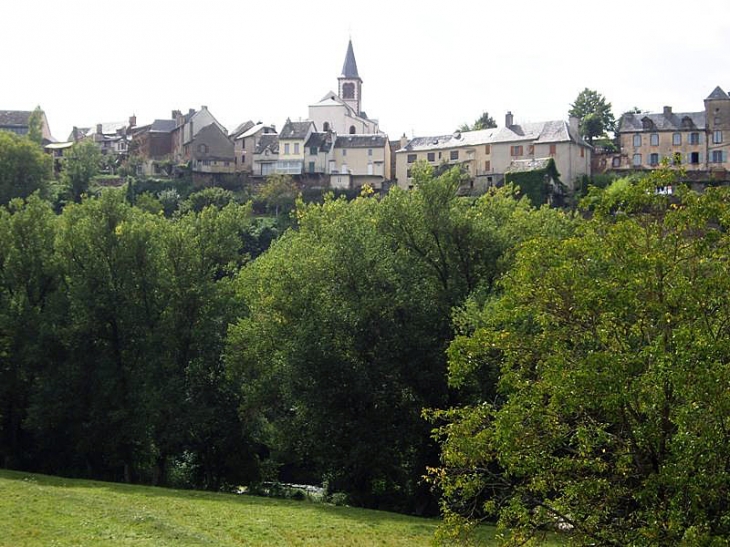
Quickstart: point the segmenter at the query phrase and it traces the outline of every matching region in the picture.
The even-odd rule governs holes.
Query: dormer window
[[[208,150],[208,146],[205,144],[199,144],[197,148],[199,153],[202,154],[207,154],[209,149]]]
[[[652,120],[648,117],[644,117],[643,119],[642,117],[642,125],[643,129],[647,130],[652,129],[654,128],[654,124]]]

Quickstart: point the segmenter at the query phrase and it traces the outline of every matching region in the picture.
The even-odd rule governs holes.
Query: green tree
[[[727,501],[730,490],[730,470],[727,465],[730,367],[729,286],[725,263],[730,241],[726,233],[730,210],[730,192],[715,188],[700,196],[676,185],[675,175],[668,168],[614,192],[622,194],[596,206],[592,219],[584,221],[572,237],[542,237],[526,243],[518,253],[515,266],[503,280],[504,295],[470,317],[469,327],[450,348],[450,380],[456,388],[500,376],[499,389],[467,406],[436,414],[448,423],[439,429],[443,439],[442,466],[431,474],[442,489],[447,538],[455,538],[461,525],[495,514],[513,546],[536,541],[545,528],[565,527],[576,545],[720,545],[730,536]],[[677,190],[671,198],[655,191],[671,182]]]
[[[62,181],[67,188],[72,200],[79,203],[83,194],[88,191],[90,183],[93,177],[99,173],[101,166],[102,157],[99,149],[93,141],[85,140],[76,144],[65,154],[62,166],[61,177]]]
[[[28,123],[29,127],[28,138],[33,142],[39,145],[42,145],[43,135],[43,119],[44,113],[40,106],[37,106],[31,114]]]
[[[274,208],[275,216],[278,217],[281,209],[288,206],[293,206],[298,191],[291,176],[280,174],[276,174],[267,176],[265,184],[260,188],[258,195],[267,204],[270,209]]]
[[[15,197],[25,198],[34,192],[45,188],[48,180],[52,178],[52,158],[43,152],[39,146],[29,140],[18,136],[12,133],[1,131],[0,136],[0,205],[5,204]]]
[[[569,116],[579,118],[581,135],[587,139],[589,143],[593,144],[593,139],[597,137],[605,136],[607,132],[613,132],[615,129],[615,120],[611,110],[611,103],[607,102],[604,96],[596,91],[585,88],[577,97],[574,103],[570,104]]]
[[[459,131],[473,131],[497,127],[495,120],[485,111],[479,116],[471,126],[467,123],[462,124],[458,128]]]

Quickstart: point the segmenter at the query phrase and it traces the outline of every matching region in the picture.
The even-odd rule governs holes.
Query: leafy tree
[[[445,537],[456,538],[461,525],[495,514],[513,546],[537,541],[542,530],[559,527],[569,530],[576,545],[720,545],[730,536],[727,501],[730,490],[730,471],[727,467],[730,363],[729,286],[725,263],[730,241],[727,235],[730,195],[726,189],[713,189],[700,196],[676,185],[675,174],[666,168],[636,183],[616,186],[613,197],[595,207],[593,217],[583,223],[573,237],[542,237],[524,244],[513,268],[503,281],[504,296],[470,315],[467,330],[453,343],[450,352],[450,380],[454,386],[467,386],[500,376],[499,387],[468,406],[436,414],[448,423],[439,429],[443,439],[442,466],[431,474],[444,491]],[[671,197],[657,193],[656,189],[672,183],[678,191]]]
[[[180,208],[184,211],[189,210],[199,212],[207,206],[213,206],[218,208],[222,208],[235,200],[232,191],[217,187],[211,187],[192,193]]]
[[[580,119],[580,130],[582,135],[592,144],[595,137],[605,136],[606,132],[611,132],[615,130],[615,120],[611,111],[611,104],[606,101],[605,97],[596,91],[585,88],[577,97],[574,103],[570,104],[569,116]]]
[[[52,158],[43,152],[39,146],[27,139],[18,136],[12,133],[1,131],[0,136],[0,204],[6,204],[15,197],[26,198],[35,191],[44,189],[48,180],[52,178]]]
[[[495,120],[485,111],[479,116],[471,126],[467,123],[462,124],[458,129],[460,131],[473,131],[497,127]]]
[[[73,201],[80,202],[83,194],[88,191],[90,183],[93,177],[99,173],[101,166],[102,157],[98,147],[91,140],[84,140],[74,145],[64,156],[61,174],[62,181],[66,186]]]
[[[33,142],[41,146],[43,138],[43,111],[40,106],[37,106],[31,114],[29,118],[29,127],[28,138]]]
[[[267,176],[266,181],[259,191],[259,196],[269,207],[274,209],[275,217],[279,216],[280,209],[289,205],[293,205],[297,194],[297,188],[291,176],[280,174],[275,174]]]

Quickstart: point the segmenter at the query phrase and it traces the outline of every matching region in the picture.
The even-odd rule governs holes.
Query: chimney
[[[576,133],[579,132],[579,122],[580,122],[579,118],[570,115],[569,120],[569,124],[570,128],[576,132]]]
[[[663,112],[665,116],[673,114],[672,113],[672,107],[670,106],[664,106],[663,108]]]
[[[102,130],[102,123],[101,125],[100,123],[96,125],[96,133],[100,135],[103,133]]]
[[[172,110],[171,117],[173,120],[177,120],[178,117],[181,116],[181,111],[179,110]]]
[[[129,117],[129,127],[131,128],[136,126],[136,114],[135,116],[134,114]]]
[[[206,110],[209,108],[205,105],[202,105],[201,108],[201,110]]]
[[[188,114],[192,116],[194,113],[195,115],[195,109],[191,108],[190,109]]]
[[[409,139],[407,137],[405,133],[401,136],[399,143],[400,144],[400,148],[404,148],[407,144]]]
[[[513,114],[509,111],[508,111],[505,117],[505,127],[511,127],[513,124]]]
[[[72,133],[72,139],[74,142],[78,142],[79,138],[79,131],[77,126],[73,126]]]

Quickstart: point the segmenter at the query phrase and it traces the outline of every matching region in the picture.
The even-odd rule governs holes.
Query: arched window
[[[344,99],[354,99],[355,91],[355,87],[353,83],[345,83],[342,87],[342,95]]]
[[[330,130],[330,126],[329,122],[324,122],[323,126],[323,130],[324,132],[328,132]]]
[[[356,133],[356,129],[354,125],[351,125],[349,129],[349,134],[354,134]]]

